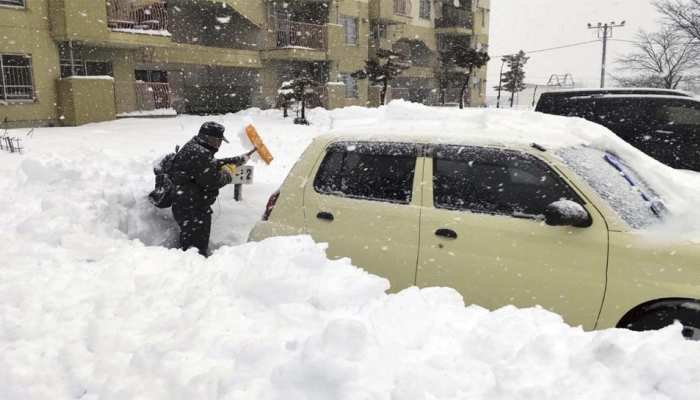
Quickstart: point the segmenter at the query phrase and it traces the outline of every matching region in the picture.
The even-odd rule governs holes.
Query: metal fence
[[[128,0],[109,0],[107,3],[107,17],[108,27],[112,29],[145,30],[167,31],[169,27],[168,15],[166,1],[155,1],[146,5],[137,5]]]
[[[11,66],[3,64],[2,58],[0,55],[0,101],[25,100],[30,100],[34,98],[34,91],[32,73],[31,63],[23,66]]]
[[[169,84],[167,83],[143,82],[139,81],[135,83],[136,89],[137,110],[142,111],[148,111],[160,109],[172,108],[171,95],[171,90]]]
[[[327,26],[321,25],[298,22],[282,18],[273,18],[275,45],[278,48],[283,48],[296,47],[313,49],[318,50],[325,50],[327,47]]]
[[[23,149],[21,145],[22,139],[18,137],[2,136],[0,139],[0,150],[8,151],[12,153],[22,153]]]

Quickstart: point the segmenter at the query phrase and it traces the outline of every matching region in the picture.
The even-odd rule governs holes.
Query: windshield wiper
[[[624,179],[634,188],[638,191],[643,199],[650,204],[650,208],[655,215],[660,218],[666,209],[662,201],[658,199],[653,199],[647,195],[627,172],[626,172],[624,164],[615,156],[609,153],[605,153],[604,159],[617,170],[618,170]]]

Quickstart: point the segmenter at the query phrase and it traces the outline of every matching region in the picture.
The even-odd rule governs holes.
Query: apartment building
[[[139,111],[174,110],[180,113],[219,113],[236,111],[249,106],[267,108],[277,106],[279,88],[284,81],[303,75],[319,82],[313,104],[331,108],[353,105],[378,105],[378,90],[351,76],[378,47],[396,48],[410,54],[414,66],[394,84],[393,97],[433,104],[451,101],[449,88],[437,62],[437,51],[451,40],[462,40],[474,45],[486,45],[488,37],[488,5],[487,1],[442,0],[68,0],[0,0],[0,126],[47,125],[73,125],[105,120]],[[471,91],[471,105],[481,104],[484,96],[481,89]]]
[[[400,98],[432,105],[453,104],[459,103],[465,71],[441,64],[439,54],[457,45],[467,46],[477,48],[488,47],[489,18],[490,0],[375,0],[371,2],[370,12],[372,37],[371,38],[372,48],[388,48],[400,51],[408,55],[413,66],[392,84],[392,98]],[[485,67],[472,77],[466,101],[470,106],[483,106],[485,102],[486,80]]]

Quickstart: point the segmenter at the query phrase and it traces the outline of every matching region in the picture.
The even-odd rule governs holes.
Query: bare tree
[[[700,41],[700,0],[656,0],[655,5],[658,11],[670,22],[672,26],[676,27],[695,39]]]
[[[695,41],[673,27],[664,27],[661,31],[652,33],[641,31],[637,34],[634,46],[635,51],[618,59],[618,64],[622,66],[625,73],[634,72],[635,74],[617,78],[619,84],[623,86],[648,86],[675,89],[682,83],[695,79],[693,72],[700,64],[700,48]]]

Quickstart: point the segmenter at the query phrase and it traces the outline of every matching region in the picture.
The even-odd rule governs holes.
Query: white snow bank
[[[161,109],[147,110],[127,112],[118,114],[117,113],[117,117],[121,118],[130,117],[141,117],[164,116],[177,116],[177,111],[172,108],[163,108]]]
[[[682,340],[679,326],[642,334],[619,330],[589,333],[565,325],[558,316],[542,310],[505,308],[492,313],[478,307],[464,308],[461,297],[451,289],[408,289],[396,295],[383,294],[389,282],[353,267],[346,261],[327,261],[322,248],[307,237],[280,238],[234,247],[224,247],[206,261],[195,253],[145,247],[133,242],[95,243],[105,250],[98,259],[77,260],[75,251],[35,244],[4,235],[5,257],[14,261],[0,268],[0,396],[3,400],[120,398],[125,399],[374,399],[411,400],[422,399],[605,398],[694,399],[698,392],[700,343]]]
[[[281,238],[239,246],[264,209],[265,204],[311,139],[334,128],[381,122],[382,114],[408,115],[429,110],[400,102],[381,109],[350,108],[332,111],[310,110],[311,126],[295,126],[278,111],[247,110],[237,114],[205,117],[183,116],[167,119],[127,119],[72,128],[38,128],[26,141],[24,155],[0,153],[0,206],[0,400],[67,399],[354,399],[464,399],[563,398],[696,399],[700,388],[700,344],[681,340],[680,326],[642,334],[618,330],[590,333],[566,326],[558,316],[541,310],[503,309],[492,313],[477,307],[464,308],[461,298],[451,289],[409,289],[396,295],[383,294],[388,282],[353,267],[346,261],[330,262],[308,237]],[[205,260],[192,251],[185,253],[155,245],[172,246],[177,231],[168,210],[156,210],[144,198],[153,185],[152,162],[192,137],[206,120],[221,122],[232,137],[248,122],[254,123],[276,159],[270,167],[256,163],[256,183],[244,188],[244,202],[234,203],[232,188],[224,188],[214,209],[213,241],[214,256]],[[511,123],[479,110],[472,126],[495,124],[502,126],[545,117],[514,114]],[[654,166],[654,170],[668,178],[668,186],[695,176]],[[242,142],[222,146],[221,158],[249,150]]]

